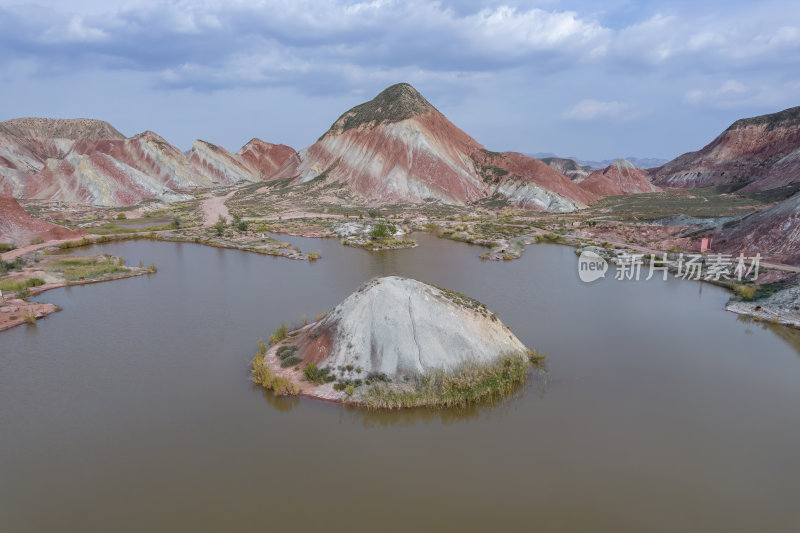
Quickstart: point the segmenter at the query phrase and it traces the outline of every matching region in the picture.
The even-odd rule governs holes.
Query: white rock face
[[[571,212],[584,207],[584,205],[541,187],[534,183],[510,179],[503,182],[497,187],[496,192],[505,196],[511,201],[523,208],[536,208],[549,211],[566,212]]]
[[[391,377],[412,376],[439,369],[455,369],[466,363],[489,363],[504,355],[525,353],[526,349],[519,339],[484,306],[475,300],[411,279],[391,276],[373,280],[350,296],[310,330],[318,335],[327,332],[331,341],[330,353],[318,366],[335,369],[341,366],[362,367],[365,377],[368,372],[382,372]]]

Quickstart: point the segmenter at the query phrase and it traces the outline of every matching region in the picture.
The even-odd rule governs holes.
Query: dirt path
[[[227,219],[230,216],[229,211],[225,203],[236,191],[233,191],[224,196],[212,196],[207,197],[202,201],[201,206],[204,220],[203,227],[211,227],[216,223],[221,215]]]

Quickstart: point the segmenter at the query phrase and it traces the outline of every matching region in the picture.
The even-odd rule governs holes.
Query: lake
[[[800,532],[800,331],[750,322],[722,310],[730,294],[715,286],[678,280],[580,282],[573,248],[544,244],[528,247],[521,259],[507,262],[480,261],[482,249],[421,234],[418,248],[378,253],[344,247],[334,240],[287,238],[308,251],[322,250],[322,260],[310,263],[196,245],[145,241],[116,243],[77,251],[119,254],[131,264],[156,262],[158,274],[47,292],[36,299],[62,305],[63,312],[0,336],[0,532],[118,532],[314,530],[323,531],[468,531],[539,530],[553,532]],[[462,292],[487,304],[526,345],[548,355],[546,378],[533,380],[511,400],[463,411],[368,412],[306,398],[277,398],[248,381],[248,362],[258,346],[282,321],[292,324],[333,307],[372,276],[400,274]]]

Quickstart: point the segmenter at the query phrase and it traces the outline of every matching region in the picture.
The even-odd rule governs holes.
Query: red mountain
[[[0,124],[0,192],[20,198],[48,199],[108,206],[132,205],[144,199],[155,198],[167,201],[189,198],[179,191],[267,179],[271,171],[295,155],[294,150],[285,146],[272,150],[258,146],[257,157],[232,154],[220,146],[198,140],[186,155],[156,134],[149,131],[127,138],[106,122],[86,119],[33,119],[11,119]],[[266,146],[274,146],[255,139],[243,148],[260,143]]]
[[[661,190],[651,183],[647,171],[641,169],[624,159],[619,159],[604,169],[595,171],[579,183],[580,187],[600,197],[653,192]]]
[[[509,199],[511,203],[525,207],[566,211],[577,209],[595,200],[595,196],[579,188],[564,176],[543,163],[520,154],[491,152],[453,124],[408,84],[402,83],[387,88],[372,100],[359,105],[344,113],[319,140],[299,153],[299,165],[292,159],[282,167],[276,177],[285,178],[294,177],[297,184],[317,179],[340,183],[363,197],[384,202],[420,202],[432,199],[454,204],[471,203],[497,194]]]
[[[734,254],[744,253],[748,255],[759,253],[764,257],[779,262],[800,265],[800,194],[797,194],[772,207],[749,215],[740,220],[723,225],[720,235],[714,238],[713,249]]]
[[[283,144],[273,144],[254,138],[247,143],[237,152],[237,156],[262,180],[269,180],[273,178],[279,169],[285,165],[299,165],[300,161],[296,151],[292,148]]]
[[[27,245],[33,238],[40,237],[46,241],[75,238],[87,234],[82,230],[73,230],[31,217],[19,204],[15,199],[9,196],[0,195],[0,242],[11,243],[18,246]]]
[[[800,107],[794,107],[780,112],[736,121],[710,144],[698,151],[685,154],[655,170],[653,181],[656,185],[667,187],[682,187],[729,186],[744,193],[771,189],[782,186],[800,183]]]

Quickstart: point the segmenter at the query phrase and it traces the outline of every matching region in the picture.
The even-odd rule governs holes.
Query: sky
[[[800,105],[800,2],[771,0],[639,1],[467,1],[458,2],[306,0],[130,0],[44,0],[34,3],[0,0],[0,120],[25,116],[98,118],[109,122],[127,136],[151,129],[185,151],[198,137],[234,151],[253,137],[302,148],[314,142],[341,113],[397,82],[409,82],[452,121],[492,151],[553,152],[585,159],[610,159],[624,156],[671,158],[707,144],[735,120]]]

